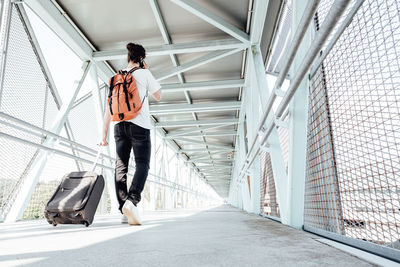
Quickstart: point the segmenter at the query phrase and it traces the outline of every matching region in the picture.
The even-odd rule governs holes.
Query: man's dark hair
[[[144,48],[141,45],[133,43],[128,43],[126,47],[128,51],[128,64],[129,62],[129,61],[133,61],[135,63],[139,63],[142,58],[143,60],[146,56],[146,53]]]

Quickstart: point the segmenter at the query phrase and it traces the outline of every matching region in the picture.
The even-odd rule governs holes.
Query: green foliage
[[[50,181],[52,182],[42,183],[38,183],[27,207],[23,215],[23,220],[38,219],[44,218],[44,210],[47,203],[55,191],[59,183],[59,181]]]

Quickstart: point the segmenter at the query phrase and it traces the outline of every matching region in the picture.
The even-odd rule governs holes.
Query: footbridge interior
[[[394,0],[44,0],[1,0],[0,47],[0,266],[38,265],[119,266],[273,266],[368,265],[396,266],[400,258],[400,2]],[[116,149],[112,126],[108,136],[109,146],[98,148],[109,91],[109,78],[128,65],[126,45],[130,41],[144,46],[148,68],[161,86],[161,101],[148,97],[152,125],[150,169],[138,208],[143,215],[142,226],[120,224],[114,177]],[[89,170],[94,162],[96,173],[104,175],[105,185],[92,225],[86,228],[81,225],[49,226],[44,217],[44,209],[66,172]],[[129,184],[135,171],[135,161],[131,158],[128,177]]]

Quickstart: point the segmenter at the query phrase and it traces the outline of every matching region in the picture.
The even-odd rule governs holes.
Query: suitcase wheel
[[[58,225],[56,224],[58,223],[54,222],[51,224],[55,227]]]
[[[89,226],[89,222],[85,221],[83,223],[87,228]]]

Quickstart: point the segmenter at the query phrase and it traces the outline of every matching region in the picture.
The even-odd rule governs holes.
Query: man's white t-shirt
[[[138,69],[132,73],[133,76],[136,82],[140,97],[140,99],[144,99],[142,107],[140,113],[133,119],[127,120],[137,125],[150,130],[152,126],[150,118],[148,98],[157,91],[161,88],[160,84],[156,81],[154,77],[148,69]],[[122,70],[128,71],[133,68],[126,68]],[[149,95],[146,96],[147,90]]]

